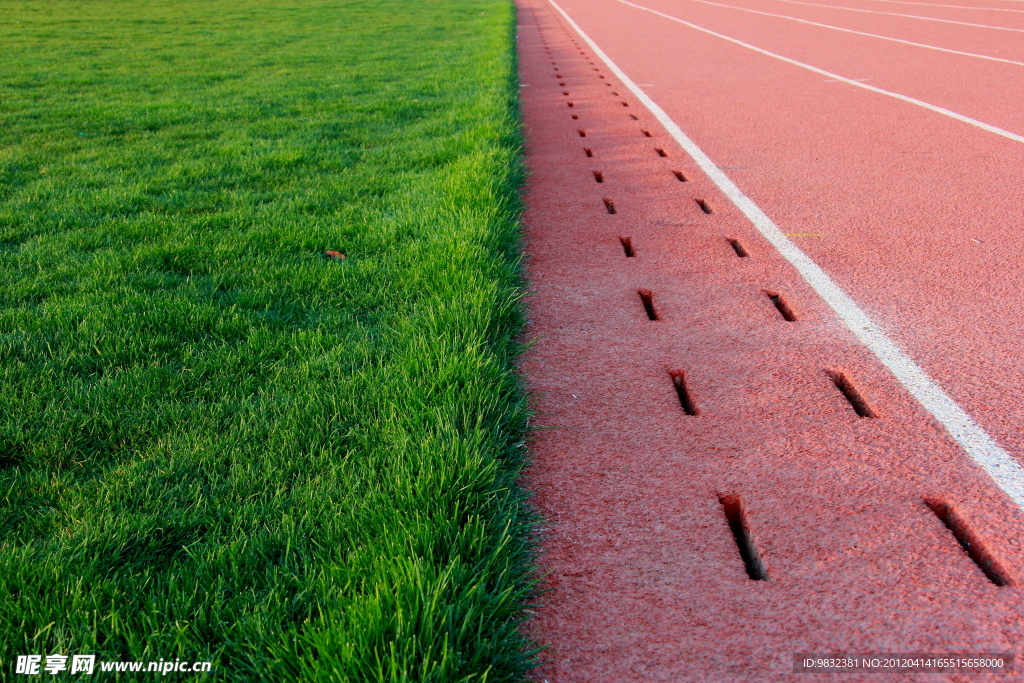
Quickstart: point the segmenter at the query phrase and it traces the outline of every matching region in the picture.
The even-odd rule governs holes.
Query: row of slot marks
[[[1015,581],[991,554],[981,540],[952,505],[940,499],[924,499],[924,504],[951,534],[962,550],[992,584],[1000,587],[1017,585]],[[735,495],[719,494],[719,500],[728,526],[735,542],[749,579],[756,581],[769,581],[768,569],[757,548],[741,498]],[[860,417],[877,417],[876,413],[844,372],[827,369],[826,374]],[[674,370],[669,373],[685,414],[696,416],[699,412],[694,402],[683,371]],[[793,322],[797,319],[787,302],[777,293],[765,292],[785,321]],[[650,321],[660,319],[653,301],[653,294],[648,290],[639,290],[638,294]],[[626,257],[634,257],[636,253],[631,238],[619,237]],[[729,243],[738,257],[749,257],[748,253],[737,239],[729,239]],[[604,199],[609,213],[615,213],[613,200]],[[603,183],[603,173],[594,171],[595,180]],[[687,180],[681,172],[673,171],[680,182]],[[697,200],[706,213],[712,213],[704,202]],[[592,149],[585,149],[587,157],[593,157]],[[667,156],[663,149],[657,149],[659,156]],[[647,138],[652,135],[646,130],[642,132]]]
[[[695,198],[694,201],[697,206],[704,214],[709,215],[715,213],[711,203],[702,198]],[[683,171],[676,170],[672,170],[670,174],[679,182],[688,182],[688,178]],[[603,201],[606,207],[607,212],[611,214],[615,214],[614,200],[610,198],[604,198]],[[597,183],[604,183],[605,179],[604,172],[599,170],[592,171],[594,178]],[[591,158],[595,158],[594,148],[584,147],[583,150],[586,157]],[[659,157],[669,157],[663,148],[655,148],[655,151]],[[586,138],[587,134],[585,129],[580,128],[576,130],[580,137]],[[651,132],[644,130],[641,132],[647,137],[651,137]],[[574,119],[578,118],[577,115],[572,115]]]
[[[695,201],[700,209],[706,214],[714,213],[706,200],[696,199]],[[675,170],[671,173],[680,182],[687,182],[688,179],[682,171]],[[597,183],[604,183],[603,172],[594,170],[593,174]],[[613,200],[606,199],[605,203],[609,213],[615,213]],[[667,157],[668,155],[663,148],[654,148],[655,153],[660,157]],[[555,77],[561,79],[562,77],[556,62],[552,60],[551,64],[555,67]],[[644,137],[652,138],[653,134],[648,129],[641,129],[641,133]],[[583,148],[587,157],[594,157],[593,148]],[[581,128],[576,131],[580,137],[587,137],[586,130]],[[570,109],[575,107],[575,101],[567,101],[567,105]],[[639,120],[636,115],[630,113],[630,118],[635,121]],[[618,92],[613,91],[609,93],[614,97],[620,97]],[[579,114],[571,114],[573,120],[579,120]],[[567,82],[560,80],[558,86],[565,87]],[[627,101],[619,102],[625,107],[630,106]],[[563,96],[569,96],[569,91],[562,91]],[[588,60],[588,63],[594,66],[594,62]],[[611,83],[605,82],[605,85],[610,87]],[[580,54],[586,56],[583,51],[579,51]],[[600,70],[595,67],[595,72]],[[548,49],[549,57],[551,51]],[[603,79],[604,75],[599,77]]]
[[[791,322],[796,322],[798,319],[791,305],[780,293],[768,290],[762,290],[765,295],[775,308],[784,321]],[[640,289],[638,293],[649,320],[653,321],[657,321],[661,320],[661,316],[655,307],[653,301],[653,294],[650,290]],[[623,239],[623,246],[628,256],[633,255],[631,242]]]
[[[999,587],[1014,586],[1018,584],[997,559],[990,553],[982,539],[971,528],[952,504],[940,499],[926,498],[922,502],[954,538],[964,553],[978,568],[991,583]],[[718,498],[749,579],[757,581],[769,581],[768,568],[759,551],[741,498],[735,495],[719,494]]]
[[[847,400],[859,417],[877,417],[877,412],[871,407],[857,388],[844,372],[827,369],[826,373],[834,385]],[[671,375],[684,412],[688,415],[697,415],[698,411],[686,386],[684,372],[674,370]],[[783,319],[789,322],[795,322],[797,318],[788,302],[779,293],[767,291],[765,293]],[[660,319],[653,302],[653,294],[648,290],[640,290],[638,293],[648,318],[653,321]],[[737,257],[746,258],[750,254],[738,239],[727,239],[728,243]],[[631,238],[619,237],[627,257],[635,256]],[[695,202],[704,214],[713,214],[714,210],[706,199],[696,198]],[[617,214],[613,198],[602,198],[608,214]],[[603,171],[592,171],[596,183],[604,183],[605,179]],[[682,183],[688,180],[682,171],[672,171],[675,178]],[[669,154],[662,148],[654,148],[659,157],[666,158]],[[594,158],[593,148],[583,148],[587,158]],[[641,132],[644,137],[650,138],[654,135],[648,130],[642,128]],[[586,130],[581,128],[577,130],[580,137],[586,137]],[[632,120],[638,120],[637,116],[630,114]],[[574,106],[574,102],[568,102],[570,107]],[[568,96],[568,91],[563,91],[563,95]],[[578,120],[578,115],[573,114],[573,118]],[[612,96],[619,95],[613,91]]]
[[[828,369],[824,372],[848,402],[859,417],[872,418],[878,417],[878,413],[865,398],[863,394],[844,371]],[[688,415],[697,415],[698,411],[695,405],[685,382],[685,375],[683,371],[670,371],[683,411]],[[797,317],[789,303],[782,295],[776,292],[765,290],[764,293],[783,319],[788,322],[797,322]],[[637,292],[647,317],[651,321],[661,321],[662,317],[654,303],[653,291],[642,289]],[[627,256],[634,256],[631,240],[627,238],[620,238]]]
[[[725,241],[729,246],[736,257],[743,258],[749,258],[750,254],[744,245],[737,239],[727,238]],[[635,257],[637,253],[631,237],[618,237],[624,252],[627,257]],[[606,198],[604,200],[608,212],[614,214],[616,211],[613,200]],[[784,311],[783,315],[788,315]]]
[[[710,214],[714,212],[707,200],[699,199],[694,200],[704,213]],[[686,182],[689,180],[682,171],[674,170],[670,172],[678,182]],[[597,183],[604,183],[604,172],[597,170],[592,171],[592,172]],[[589,159],[595,156],[592,148],[583,148],[585,154]]]
[[[607,214],[616,214],[617,212],[614,199],[606,197],[602,198]],[[709,203],[703,199],[695,199],[695,202],[702,212],[706,214],[712,214],[714,212]],[[738,256],[743,257],[748,256],[744,249],[738,246],[738,240],[729,240]],[[593,171],[594,178],[597,183],[605,183],[604,173],[601,171]]]
[[[872,418],[878,416],[877,411],[871,406],[844,371],[826,370],[828,376],[859,417]],[[671,376],[685,414],[695,416],[698,412],[685,382],[685,374],[681,371],[671,371]],[[788,302],[779,293],[767,291],[765,293],[783,319],[789,322],[795,322],[797,318]],[[638,293],[649,320],[656,321],[661,319],[653,304],[653,294],[648,290],[639,290]],[[727,239],[728,243],[737,257],[746,258],[750,254],[737,239]],[[627,257],[634,257],[635,253],[631,238],[620,236],[620,241]],[[704,214],[715,213],[708,201],[697,197],[695,201]],[[617,214],[613,198],[602,198],[608,214]],[[596,183],[605,183],[604,172],[594,170],[593,175]],[[682,183],[688,180],[681,171],[672,171],[675,178]],[[659,157],[668,157],[663,148],[654,148]],[[592,148],[583,148],[588,159],[594,157]],[[644,129],[641,133],[646,137],[653,137],[651,132]],[[586,130],[578,129],[579,137],[586,137]],[[630,115],[634,120],[638,120],[635,115]],[[568,95],[568,91],[563,91],[563,95]],[[570,108],[574,104],[569,102]]]
[[[827,369],[823,372],[848,403],[858,417],[863,418],[879,418],[879,412],[865,397],[845,371],[834,369]],[[685,370],[673,369],[668,372],[684,414],[688,416],[700,416],[700,411],[694,398],[692,390],[687,381]],[[640,295],[648,316],[651,320],[659,319],[649,292],[642,290]]]

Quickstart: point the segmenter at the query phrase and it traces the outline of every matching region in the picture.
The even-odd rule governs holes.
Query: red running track
[[[525,217],[533,345],[522,364],[538,411],[531,484],[546,519],[542,561],[551,588],[530,628],[549,648],[537,678],[552,683],[615,681],[923,680],[1024,680],[1019,673],[793,673],[796,653],[1018,653],[1024,624],[1024,513],[735,205],[571,24],[570,19],[809,257],[996,443],[1010,463],[1024,461],[1022,253],[1024,140],[1024,107],[1018,106],[1024,69],[1024,34],[961,25],[965,22],[1024,29],[1024,13],[866,0],[826,0],[832,5],[873,10],[869,14],[770,0],[723,0],[729,9],[690,0],[639,0],[634,3],[800,63],[788,62],[617,0],[558,0],[567,17],[545,0],[519,0],[520,77],[531,179]],[[978,55],[1022,61],[1021,66],[938,51],[742,11],[736,6]],[[1024,2],[947,0],[949,5],[1024,9]],[[958,24],[892,16],[883,12],[932,16]],[[997,133],[940,112],[937,108],[995,127]]]

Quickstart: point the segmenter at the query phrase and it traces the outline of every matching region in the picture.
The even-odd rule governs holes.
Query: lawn
[[[513,8],[507,0],[331,0],[0,1],[0,372],[0,678],[12,677],[17,654],[96,654],[99,660],[210,660],[214,673],[196,678],[223,681],[503,681],[520,680],[532,660],[519,629],[532,588],[529,508],[516,480],[525,460],[526,406],[513,366],[520,327],[518,192],[521,176],[516,105]],[[139,680],[139,674],[109,674],[99,679]]]

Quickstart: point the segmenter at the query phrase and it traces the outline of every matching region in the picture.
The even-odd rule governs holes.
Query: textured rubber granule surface
[[[536,340],[522,363],[539,412],[530,483],[550,524],[543,535],[541,567],[550,574],[547,593],[531,629],[549,648],[537,679],[552,682],[806,680],[792,671],[795,652],[1014,652],[1023,632],[1024,603],[1017,588],[1024,562],[1022,514],[902,388],[717,189],[546,3],[519,0],[520,75],[531,179],[526,210],[530,333]],[[963,674],[844,674],[823,676],[823,680],[1009,680],[1014,676]],[[966,553],[943,519],[974,544],[974,558]]]

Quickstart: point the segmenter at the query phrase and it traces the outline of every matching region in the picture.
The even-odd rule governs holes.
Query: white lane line
[[[767,16],[786,19],[805,24],[868,37],[954,54],[1016,65],[1024,66],[1023,62],[966,52],[913,42],[901,39],[868,33],[840,27],[815,22],[785,15],[770,13],[758,10],[719,3],[708,0],[691,0],[694,2]]]
[[[827,303],[854,334],[889,370],[903,387],[937,420],[963,449],[1019,507],[1024,508],[1024,469],[934,381],[888,337],[878,327],[830,277],[826,272],[784,235],[769,217],[731,181],[697,145],[685,135],[676,123],[621,70],[554,0],[549,0],[554,7],[621,81],[649,110],[719,188],[743,213],[766,239],[792,264],[804,279]]]
[[[903,4],[920,5],[932,7],[936,7],[962,9],[975,10],[992,11],[1019,12],[1024,13],[1024,10],[1007,8],[977,7],[939,4],[924,2],[915,2],[911,0],[874,0],[880,2],[885,2]]]
[[[918,19],[967,26],[976,27],[1015,32],[1024,32],[1024,29],[987,25],[915,15],[910,15],[872,10],[820,4],[816,3],[806,2],[802,0],[775,0],[781,2],[833,9],[901,17]]]
[[[845,83],[916,105],[1015,141],[1024,143],[1024,136],[1014,133],[935,105],[914,98],[889,91],[826,71],[821,69],[774,53],[672,16],[625,0],[618,0],[618,2],[643,10],[744,47],[765,55]]]
[[[889,40],[895,43],[900,43],[953,54],[960,54],[967,57],[975,57],[992,61],[1000,61],[1020,67],[1024,67],[1024,61],[1016,61],[999,57],[991,57],[986,54],[976,54],[972,52],[964,52],[934,45],[927,45],[923,43],[914,43],[910,41],[861,31],[857,31],[827,24],[819,24],[809,20],[783,14],[776,14],[746,7],[737,7],[733,5],[725,5],[719,2],[711,2],[711,0],[691,0],[695,2],[720,7],[769,16],[773,16],[783,19],[789,19],[793,22],[839,31],[882,40]]]

